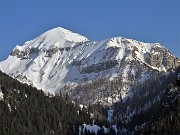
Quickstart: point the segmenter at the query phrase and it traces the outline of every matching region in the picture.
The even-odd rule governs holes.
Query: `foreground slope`
[[[25,134],[29,135],[32,134],[37,135],[41,134],[48,135],[54,134],[65,135],[100,135],[119,135],[124,134],[128,135],[137,134],[143,135],[152,134],[170,134],[175,135],[179,133],[180,129],[180,113],[180,79],[176,78],[180,70],[171,72],[169,75],[164,75],[149,82],[155,85],[147,83],[137,89],[141,91],[135,91],[134,97],[123,102],[119,102],[110,109],[114,109],[112,116],[103,112],[106,111],[110,112],[100,105],[96,105],[85,107],[83,107],[76,102],[72,102],[67,95],[59,95],[53,96],[50,94],[46,95],[44,92],[25,84],[22,84],[16,80],[1,72],[0,73],[0,115],[1,119],[0,126],[0,134]],[[105,115],[108,120],[104,119]],[[146,94],[150,92],[152,94]]]
[[[143,135],[150,134],[157,134],[170,135],[168,134],[174,135],[178,135],[180,132],[180,72],[179,75],[174,83],[170,85],[168,89],[167,89],[165,94],[163,98],[162,99],[161,106],[161,110],[158,112],[161,112],[157,118],[159,119],[152,120],[152,122],[147,126],[144,127],[142,131],[139,131],[139,134],[145,134]]]
[[[112,92],[108,92],[107,87],[103,86],[92,90],[94,91],[94,98],[89,102],[93,103],[99,101],[106,101],[110,103],[118,101],[120,97],[124,98],[132,94],[130,90],[133,85],[137,83],[142,83],[147,80],[162,73],[176,68],[180,63],[180,59],[174,56],[164,47],[157,43],[145,43],[134,40],[121,37],[110,38],[99,42],[94,42],[90,41],[85,37],[62,28],[58,27],[44,33],[35,39],[27,42],[22,46],[16,46],[6,60],[0,63],[0,70],[21,81],[22,82],[32,85],[47,92],[55,93],[60,91],[67,92],[75,98],[79,99],[79,97],[87,97],[83,100],[87,100],[88,95],[93,94],[93,92],[89,93],[81,92],[81,89],[77,89],[80,84],[80,88],[84,84],[91,84],[101,78],[109,80],[118,80],[121,84],[120,89],[116,89]],[[111,99],[114,97],[114,101]]]
[[[78,124],[84,124],[82,123],[90,121],[90,117],[85,108],[81,108],[78,103],[73,102],[66,96],[59,95],[52,97],[52,95],[46,95],[44,92],[30,86],[23,84],[5,74],[0,71],[0,135],[21,135],[55,135],[53,134],[60,135],[73,135],[78,134],[79,129]],[[73,125],[76,126],[77,131],[73,130]]]

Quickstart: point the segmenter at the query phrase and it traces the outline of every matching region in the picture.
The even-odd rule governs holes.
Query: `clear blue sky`
[[[49,29],[60,26],[83,35],[92,40],[97,41],[116,36],[121,36],[134,39],[145,42],[159,42],[167,48],[174,54],[180,57],[180,0],[0,0],[0,60],[4,60],[9,54],[16,45],[22,45],[28,40],[33,39]]]

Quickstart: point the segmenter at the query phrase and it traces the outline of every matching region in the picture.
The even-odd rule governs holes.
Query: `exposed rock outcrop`
[[[96,73],[106,70],[112,68],[119,63],[118,62],[117,60],[111,60],[113,61],[100,62],[102,63],[95,64],[85,67],[84,66],[80,72],[83,74],[90,73],[94,73],[92,72]]]

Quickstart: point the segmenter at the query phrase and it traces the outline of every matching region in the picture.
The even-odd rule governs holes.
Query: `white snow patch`
[[[81,109],[85,106],[81,104],[79,105]]]
[[[79,129],[79,135],[81,133],[82,127],[84,127],[83,130],[84,133],[85,129],[91,133],[95,132],[93,133],[97,134],[98,130],[102,129],[98,126],[93,124],[91,125],[87,124],[83,124],[83,126],[80,126]],[[107,128],[103,126],[101,127],[103,128],[105,133],[108,133],[108,128]]]
[[[180,78],[180,72],[178,75],[178,78]]]
[[[150,77],[151,76],[147,73],[145,73],[141,75],[140,82],[143,83],[144,81],[149,79]]]
[[[108,110],[108,116],[107,120],[111,123],[112,123],[113,113],[114,110],[111,106]]]
[[[9,103],[8,102],[8,106],[10,113],[11,111],[11,107]]]
[[[85,131],[85,128],[91,132],[91,133],[94,132],[97,134],[97,131],[100,130],[100,127],[96,125],[92,124],[93,125],[89,125],[83,124],[84,128]]]
[[[3,95],[1,88],[1,84],[0,86],[0,100],[3,100],[4,93]]]

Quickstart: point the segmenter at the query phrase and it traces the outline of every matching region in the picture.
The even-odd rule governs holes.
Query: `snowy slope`
[[[98,42],[90,41],[85,37],[78,34],[62,28],[58,27],[48,31],[44,33],[35,39],[27,42],[22,46],[16,46],[13,50],[11,54],[5,61],[0,62],[0,70],[25,83],[31,84],[39,89],[43,89],[44,91],[53,93],[57,91],[65,85],[69,85],[73,86],[89,81],[94,80],[100,77],[104,77],[108,78],[112,80],[118,76],[122,76],[124,82],[130,81],[130,79],[137,79],[142,82],[150,76],[151,70],[162,71],[166,71],[167,69],[176,67],[179,63],[177,62],[172,63],[169,59],[170,58],[174,61],[177,59],[171,54],[164,47],[159,44],[155,43],[145,43],[134,40],[121,37],[117,37],[104,40]],[[157,57],[161,57],[161,61],[159,65],[157,63]],[[124,90],[124,97],[128,89],[128,85]],[[137,62],[140,65],[137,68]]]

